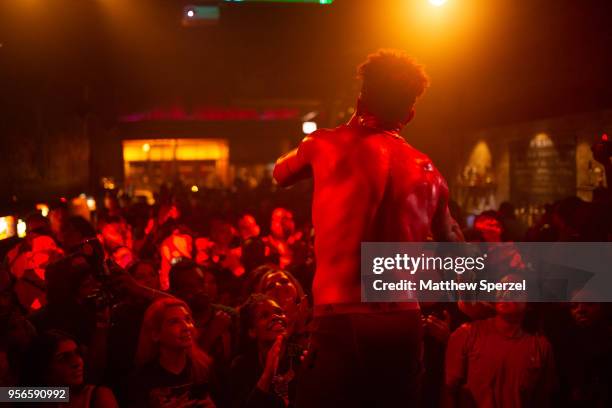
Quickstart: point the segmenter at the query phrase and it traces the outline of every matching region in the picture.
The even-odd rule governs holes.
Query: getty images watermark
[[[563,243],[427,243],[362,243],[361,267],[362,301],[369,302],[454,301],[460,299],[491,301],[544,301],[549,302],[584,301],[603,302],[612,301],[612,242]]]
[[[373,274],[381,274],[386,271],[402,271],[413,276],[418,271],[423,272],[440,271],[444,274],[451,272],[460,275],[469,272],[484,275],[486,268],[485,260],[489,257],[487,253],[476,257],[464,256],[427,256],[423,253],[419,256],[411,256],[404,253],[397,254],[393,257],[374,257],[372,270]],[[451,279],[447,280],[420,279],[417,281],[406,279],[386,283],[383,279],[376,279],[373,283],[374,290],[379,291],[389,290],[412,291],[446,291],[450,290],[459,291],[472,291],[481,290],[486,292],[499,291],[526,291],[526,279],[516,282],[506,280],[502,282],[491,282],[486,279],[481,279],[477,282],[463,282]]]

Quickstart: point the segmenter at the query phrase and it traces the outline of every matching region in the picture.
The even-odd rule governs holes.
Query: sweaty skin
[[[413,148],[395,132],[377,130],[361,126],[354,117],[348,124],[329,130],[319,130],[304,138],[297,148],[278,159],[273,174],[279,185],[285,187],[305,178],[314,177],[314,190],[312,208],[312,220],[316,235],[315,242],[316,270],[313,286],[314,305],[361,302],[360,274],[360,256],[361,242],[369,241],[406,242],[421,242],[433,239],[437,241],[462,241],[463,237],[458,225],[451,217],[448,208],[448,188],[446,182],[427,156]]]

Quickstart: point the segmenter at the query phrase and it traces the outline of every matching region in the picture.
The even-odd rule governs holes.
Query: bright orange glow
[[[180,161],[203,160],[227,160],[229,156],[229,147],[227,141],[223,139],[151,139],[147,140],[123,140],[123,153],[124,161],[128,162],[145,161]],[[149,146],[146,150],[144,146]]]
[[[36,210],[40,211],[42,216],[47,217],[48,213],[49,213],[49,209],[48,205],[43,203],[38,203],[40,204],[36,204]]]
[[[539,133],[531,139],[530,143],[530,147],[540,148],[553,146],[553,142],[549,135],[545,133]]]
[[[26,236],[26,232],[27,228],[25,221],[24,221],[21,219],[19,219],[17,223],[17,234],[19,238],[23,238]]]
[[[86,195],[82,194],[82,195],[75,197],[70,200],[70,210],[73,215],[77,215],[82,217],[90,221],[91,215],[91,211],[95,211],[95,201],[92,197],[88,198]],[[93,204],[93,207],[90,206]]]
[[[94,198],[90,197],[86,199],[86,202],[87,206],[90,211],[95,211],[96,209],[96,202]]]
[[[317,130],[317,123],[312,121],[307,121],[303,123],[302,127],[303,133],[307,135],[312,133]]]
[[[135,189],[134,192],[134,196],[139,197],[145,197],[148,205],[154,205],[155,203],[154,193],[150,190],[142,189]]]
[[[6,216],[4,217],[0,217],[0,240],[1,240],[15,236],[15,232],[14,217],[10,216]]]
[[[479,141],[474,147],[469,157],[468,162],[466,168],[468,168],[472,171],[479,175],[484,175],[491,169],[492,165],[492,154],[488,145],[485,141]]]
[[[437,6],[427,0],[409,1],[405,0],[400,2],[380,2],[386,4],[392,4],[397,6],[373,7],[371,18],[376,22],[372,34],[378,43],[386,47],[404,49],[420,63],[425,65],[426,70],[432,79],[432,88],[426,93],[426,98],[432,97],[442,79],[455,74],[458,62],[462,62],[462,69],[478,63],[491,54],[490,44],[485,40],[489,27],[496,21],[492,17],[499,7],[498,2],[485,2],[472,0],[464,1],[445,1],[443,5]],[[420,116],[424,105],[416,110]],[[465,56],[471,55],[467,61]]]
[[[102,180],[103,188],[107,190],[111,190],[115,189],[115,185],[114,180],[113,178],[105,177],[103,177]]]
[[[437,7],[441,6],[445,4],[447,0],[429,0],[429,3]]]

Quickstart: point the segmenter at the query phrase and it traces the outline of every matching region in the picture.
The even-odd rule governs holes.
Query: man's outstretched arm
[[[311,136],[307,136],[302,141],[298,147],[282,156],[277,161],[273,173],[273,177],[281,187],[287,187],[303,179],[312,177],[312,171],[310,163],[310,158],[313,141]]]

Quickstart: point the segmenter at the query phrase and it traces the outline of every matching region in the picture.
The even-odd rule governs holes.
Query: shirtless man
[[[440,241],[457,241],[463,239],[460,229],[448,212],[448,186],[427,156],[410,146],[398,133],[415,116],[414,104],[428,85],[428,80],[422,68],[404,53],[390,50],[382,50],[372,55],[357,70],[363,82],[355,114],[347,124],[334,129],[317,131],[305,138],[297,148],[279,159],[274,170],[274,177],[280,186],[288,186],[304,178],[314,177],[314,191],[312,213],[315,236],[316,271],[313,286],[315,314],[311,353],[298,389],[298,407],[343,406],[399,406],[416,400],[418,376],[420,367],[420,314],[417,303],[391,304],[361,303],[360,272],[360,250],[362,241],[425,241],[431,238]]]

